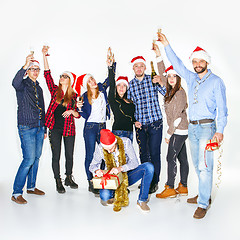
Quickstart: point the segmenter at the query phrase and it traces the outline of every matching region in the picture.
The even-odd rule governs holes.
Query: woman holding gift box
[[[141,179],[141,185],[140,192],[137,203],[141,210],[145,212],[149,212],[151,210],[147,204],[148,200],[149,188],[153,177],[154,169],[153,164],[149,162],[144,163],[140,165],[137,158],[131,142],[129,138],[115,136],[111,131],[107,129],[103,129],[100,133],[100,144],[96,148],[92,161],[89,168],[92,173],[97,175],[97,177],[102,177],[104,174],[100,167],[102,159],[105,161],[107,170],[110,170],[109,174],[114,174],[116,175],[121,172],[123,176],[123,180],[119,187],[115,190],[105,189],[100,189],[100,196],[102,205],[106,205],[114,203],[114,211],[120,211],[122,207],[127,206],[129,202],[128,195],[127,186],[132,185]]]
[[[77,75],[67,71],[63,72],[60,76],[59,85],[55,85],[50,71],[48,62],[47,57],[48,47],[44,46],[42,50],[45,70],[44,75],[49,90],[51,94],[51,101],[46,114],[46,125],[49,129],[49,138],[51,146],[52,154],[52,167],[54,175],[56,182],[56,188],[59,193],[64,193],[65,189],[62,184],[60,176],[60,167],[59,165],[61,149],[61,142],[63,137],[65,149],[66,165],[66,172],[65,185],[75,189],[79,187],[74,181],[72,177],[73,159],[74,146],[75,138],[75,127],[74,118],[79,118],[80,116],[77,110],[76,103],[76,94],[71,86],[73,82]]]
[[[115,82],[115,72],[110,69],[109,70],[109,79],[110,87],[108,96],[108,100],[112,111],[114,116],[114,120],[112,128],[112,132],[116,135],[122,137],[126,137],[130,138],[131,141],[133,141],[133,124],[139,124],[141,123],[137,122],[134,116],[135,110],[135,106],[133,102],[131,100],[127,99],[127,90],[129,86],[128,79],[128,77],[124,76],[119,76],[117,80]],[[111,60],[114,61],[114,58],[110,48],[109,47],[109,52],[107,60],[108,65],[112,64],[111,63]]]
[[[168,145],[167,161],[168,163],[168,179],[164,190],[160,193],[155,195],[158,198],[163,198],[176,197],[177,194],[184,195],[188,195],[187,182],[189,168],[186,149],[185,141],[188,136],[188,123],[186,111],[188,105],[185,90],[181,86],[181,79],[172,66],[165,70],[165,66],[161,57],[161,53],[158,46],[154,44],[154,49],[158,62],[158,69],[161,80],[159,76],[155,76],[155,78],[159,78],[160,82],[159,83],[166,86],[166,93],[164,97],[164,104],[168,127],[167,134],[165,140]],[[178,188],[174,189],[174,183],[177,172],[177,158],[180,163],[180,174],[181,178],[179,183]]]
[[[110,117],[110,109],[107,98],[107,93],[106,91],[109,86],[109,77],[102,83],[97,84],[95,78],[90,74],[85,74],[78,77],[76,85],[80,85],[86,90],[82,96],[82,100],[77,102],[78,109],[80,114],[85,120],[85,124],[83,133],[84,137],[85,145],[85,169],[89,186],[88,190],[96,195],[99,195],[99,191],[93,188],[92,179],[92,173],[89,171],[89,167],[92,160],[95,149],[96,142],[99,143],[100,137],[100,130],[106,128],[106,119]],[[108,64],[109,72],[115,71],[115,64],[112,63]]]

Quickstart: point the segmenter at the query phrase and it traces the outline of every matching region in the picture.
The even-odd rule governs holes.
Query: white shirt
[[[106,101],[103,93],[101,91],[97,99],[92,99],[92,108],[91,113],[87,121],[88,122],[94,122],[101,123],[106,121]]]

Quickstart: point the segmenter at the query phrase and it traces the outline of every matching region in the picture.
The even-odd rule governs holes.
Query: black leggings
[[[177,172],[177,165],[176,160],[177,158],[180,164],[180,181],[183,185],[185,188],[187,185],[187,181],[189,170],[185,141],[186,140],[188,136],[186,135],[181,135],[173,134],[170,139],[168,146],[167,160],[168,164],[168,180],[166,184],[167,185],[168,185],[172,188],[174,188],[174,184]]]
[[[59,129],[52,129],[49,133],[49,138],[51,146],[52,154],[52,167],[55,179],[60,178],[60,168],[59,164],[61,151],[61,147],[62,137],[64,141],[65,151],[65,156],[66,160],[65,165],[66,171],[65,175],[70,175],[72,174],[73,162],[73,156],[74,148],[75,136],[70,136],[64,137],[63,134],[63,130]]]

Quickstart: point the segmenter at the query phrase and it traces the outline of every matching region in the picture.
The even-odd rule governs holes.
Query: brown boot
[[[192,198],[187,199],[187,202],[191,204],[197,204],[198,195]],[[211,203],[211,196],[209,200],[209,206]]]
[[[23,195],[19,195],[16,199],[13,195],[11,199],[11,200],[19,204],[25,204],[28,202],[21,196]]]
[[[187,196],[188,194],[188,188],[183,186],[181,183],[181,181],[176,189],[175,189],[178,194],[182,196]]]
[[[205,217],[207,210],[208,209],[205,209],[198,207],[195,212],[193,216],[194,218],[199,219],[203,219],[201,218]]]
[[[177,193],[175,189],[173,188],[171,188],[167,185],[165,185],[165,189],[159,194],[156,194],[156,197],[159,198],[173,198],[177,196]]]

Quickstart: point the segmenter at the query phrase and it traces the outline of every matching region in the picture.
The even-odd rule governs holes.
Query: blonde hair
[[[94,99],[98,98],[99,94],[100,94],[98,84],[95,92],[95,95],[93,96],[94,93],[93,92],[87,82],[87,97],[90,105],[92,105],[92,101],[93,97]]]

